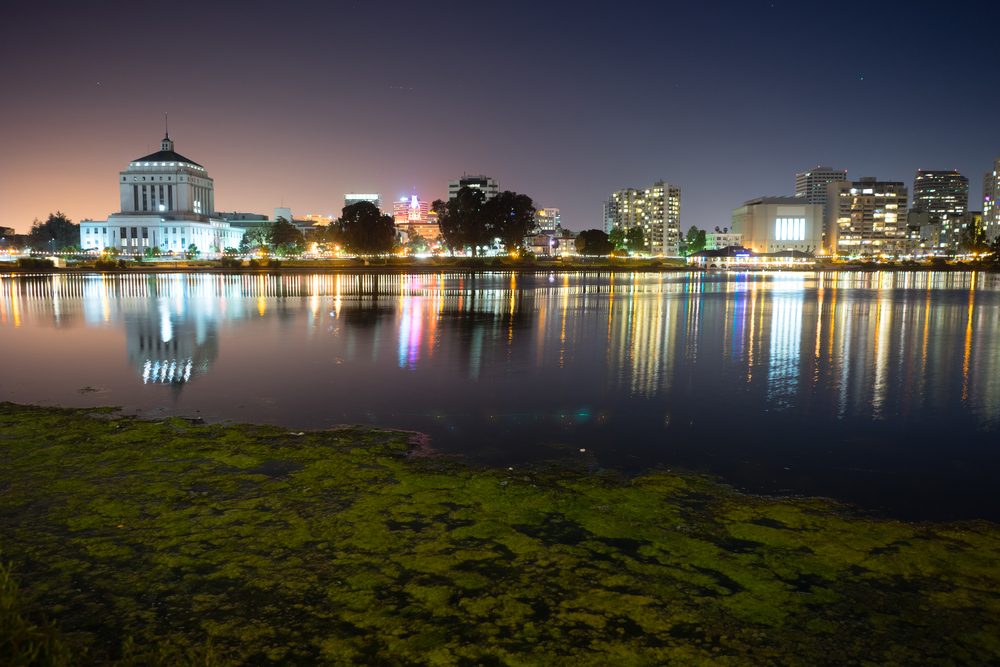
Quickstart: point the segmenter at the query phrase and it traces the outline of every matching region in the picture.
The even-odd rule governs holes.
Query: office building
[[[910,211],[922,211],[927,213],[928,223],[938,225],[939,246],[954,249],[958,247],[962,230],[965,226],[965,214],[968,208],[969,185],[966,177],[954,170],[930,170],[920,169],[915,174]]]
[[[807,171],[796,173],[795,190],[795,197],[804,197],[808,203],[820,205],[823,209],[824,237],[831,237],[836,231],[827,229],[827,200],[829,184],[847,181],[847,171],[834,169],[826,166],[818,166]]]
[[[823,228],[822,215],[823,207],[819,204],[811,204],[802,197],[779,196],[775,197],[762,197],[747,201],[732,212],[732,233],[742,236],[742,244],[726,244],[731,245],[741,245],[755,253],[772,253],[782,251],[796,251],[806,253],[820,253],[823,247]]]
[[[987,241],[991,244],[1000,237],[1000,157],[994,161],[993,171],[985,173],[984,180],[984,194],[982,216],[982,222]]]
[[[440,237],[440,229],[436,214],[430,210],[430,203],[421,200],[415,195],[404,197],[393,204],[393,217],[397,230],[410,238],[418,235],[429,242],[436,242]]]
[[[837,253],[853,256],[894,255],[906,253],[909,245],[907,240],[908,190],[903,182],[879,181],[873,177],[865,177],[860,180],[828,184],[827,228],[834,231],[835,237],[827,240],[829,249]]]
[[[448,182],[448,196],[449,200],[456,198],[458,192],[461,188],[466,187],[481,190],[484,194],[487,200],[497,195],[500,191],[498,183],[495,179],[484,175],[473,176],[466,175],[456,180]]]
[[[357,203],[366,202],[372,203],[381,210],[381,204],[380,195],[377,193],[349,193],[344,195],[344,207],[350,206]]]
[[[547,232],[552,233],[561,228],[561,216],[560,209],[556,208],[538,208],[535,214],[536,227],[539,232]]]
[[[113,248],[127,254],[142,254],[147,250],[158,249],[162,252],[185,253],[192,244],[203,254],[213,254],[238,245],[245,231],[214,215],[214,183],[203,166],[175,152],[173,141],[166,134],[160,144],[160,151],[132,160],[126,169],[119,173],[120,212],[112,214],[104,221],[87,220],[80,223],[81,249],[95,251]]]
[[[729,230],[729,228],[724,228],[721,230],[717,227],[714,231],[706,233],[706,237],[705,250],[716,250],[731,247],[743,246],[743,235]]]
[[[679,254],[679,245],[681,232],[680,213],[681,189],[664,181],[658,181],[647,188],[638,189],[628,188],[614,192],[604,206],[605,226],[608,233],[617,227],[627,229],[638,226],[642,228],[649,253],[653,255],[675,256]]]

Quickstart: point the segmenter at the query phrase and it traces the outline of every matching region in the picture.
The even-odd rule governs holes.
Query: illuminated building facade
[[[238,246],[245,231],[214,215],[214,183],[203,166],[175,152],[173,141],[166,134],[160,144],[160,151],[131,161],[126,169],[119,173],[120,212],[110,215],[106,221],[84,221],[80,223],[81,249],[101,251],[106,248],[114,248],[126,254],[141,254],[156,247],[162,252],[185,252],[193,243],[202,254],[218,253],[225,248]]]
[[[381,201],[379,193],[348,193],[344,195],[344,207],[363,202],[368,202],[374,204],[376,208],[381,209]]]
[[[869,256],[883,254],[900,254],[907,251],[909,243],[907,237],[908,190],[902,182],[879,181],[872,177],[866,177],[857,181],[841,183],[831,183],[828,188],[827,228],[835,230],[836,237],[830,247],[838,253],[855,256]]]
[[[464,187],[467,187],[480,190],[484,193],[486,201],[499,194],[500,190],[498,183],[495,179],[484,175],[471,176],[465,175],[459,179],[450,181],[448,185],[448,194],[449,200],[456,198],[459,190]]]
[[[982,216],[982,222],[987,241],[991,243],[1000,238],[1000,157],[994,163],[993,171],[985,173],[984,180],[984,196]]]
[[[745,202],[741,207],[734,209],[732,216],[732,232],[742,236],[742,245],[756,253],[771,253],[779,251],[795,251],[809,253],[822,252],[823,227],[822,222],[822,205],[811,204],[799,197],[762,197]]]
[[[705,250],[714,250],[743,245],[743,234],[730,231],[727,228],[721,231],[717,227],[714,232],[707,232],[706,237]]]
[[[557,229],[561,228],[561,213],[559,208],[538,208],[535,213],[535,219],[537,230],[540,232],[554,233]]]
[[[416,194],[409,197],[404,197],[393,204],[393,217],[397,230],[405,234],[410,238],[418,235],[429,242],[436,242],[441,236],[436,214],[430,210],[430,203],[419,200]]]
[[[804,197],[808,203],[821,205],[823,209],[824,243],[825,247],[829,245],[827,240],[833,238],[835,231],[827,228],[827,210],[828,186],[832,183],[847,182],[847,171],[834,169],[826,166],[817,166],[807,171],[796,173],[795,188],[795,197]]]
[[[919,169],[916,174],[913,185],[913,199],[910,211],[926,211],[929,224],[938,225],[937,247],[954,249],[958,247],[962,231],[966,225],[965,215],[968,207],[969,185],[966,177],[954,170],[927,170]]]
[[[680,188],[663,181],[658,181],[651,186],[643,189],[625,189],[614,192],[604,206],[605,228],[608,233],[617,227],[627,229],[638,226],[643,230],[648,252],[653,255],[675,256],[679,254],[680,232],[680,211],[681,193]]]

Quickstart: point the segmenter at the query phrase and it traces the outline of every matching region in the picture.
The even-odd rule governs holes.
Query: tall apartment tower
[[[827,228],[834,231],[835,237],[827,250],[850,255],[861,255],[898,254],[906,251],[907,239],[908,190],[903,182],[878,181],[875,177],[865,177],[853,182],[837,182],[828,184],[827,217]]]
[[[957,248],[962,230],[965,226],[968,207],[969,188],[968,179],[955,170],[929,170],[919,169],[914,179],[911,211],[921,211],[927,214],[927,223],[937,226],[940,247]]]
[[[982,216],[982,224],[987,240],[991,243],[1000,238],[1000,158],[996,158],[992,172],[987,172],[984,177],[984,196]]]
[[[616,228],[629,228],[638,226],[643,229],[649,253],[655,255],[678,255],[681,231],[680,220],[680,205],[681,195],[680,188],[661,180],[647,188],[639,189],[628,188],[614,192],[604,206],[605,225],[608,232]]]
[[[834,169],[826,166],[817,166],[807,171],[796,173],[795,186],[795,197],[804,197],[809,204],[820,205],[823,209],[823,247],[830,248],[831,240],[835,235],[835,230],[827,228],[827,212],[826,208],[828,192],[828,184],[847,182],[847,171]]]
[[[449,182],[448,187],[449,200],[456,198],[459,190],[464,187],[467,187],[480,190],[484,193],[486,201],[499,194],[500,190],[497,180],[484,175],[470,176],[465,174],[463,177]]]

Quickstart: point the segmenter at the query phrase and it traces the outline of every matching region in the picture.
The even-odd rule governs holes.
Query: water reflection
[[[978,439],[995,436],[1000,400],[1000,286],[996,276],[972,273],[877,273],[688,275],[668,274],[174,275],[0,277],[0,343],[5,352],[2,399],[28,401],[113,403],[145,409],[165,406],[163,384],[174,388],[170,411],[200,410],[218,417],[321,427],[337,421],[373,422],[429,431],[444,447],[494,459],[529,458],[544,444],[585,444],[608,462],[634,467],[648,463],[691,462],[716,470],[735,453],[745,465],[770,470],[779,463],[813,463],[818,476],[822,458],[811,446],[864,453],[884,423],[917,451],[931,452],[937,441],[960,441],[962,461],[996,471],[995,454],[969,450]],[[92,398],[77,394],[82,385],[100,385],[106,393]],[[774,483],[800,489],[803,481]],[[872,461],[851,462],[869,470]]]

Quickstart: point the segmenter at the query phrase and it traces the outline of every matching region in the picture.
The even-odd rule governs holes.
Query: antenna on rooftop
[[[164,115],[165,129],[165,136],[169,138],[168,119],[168,115],[165,111]]]

